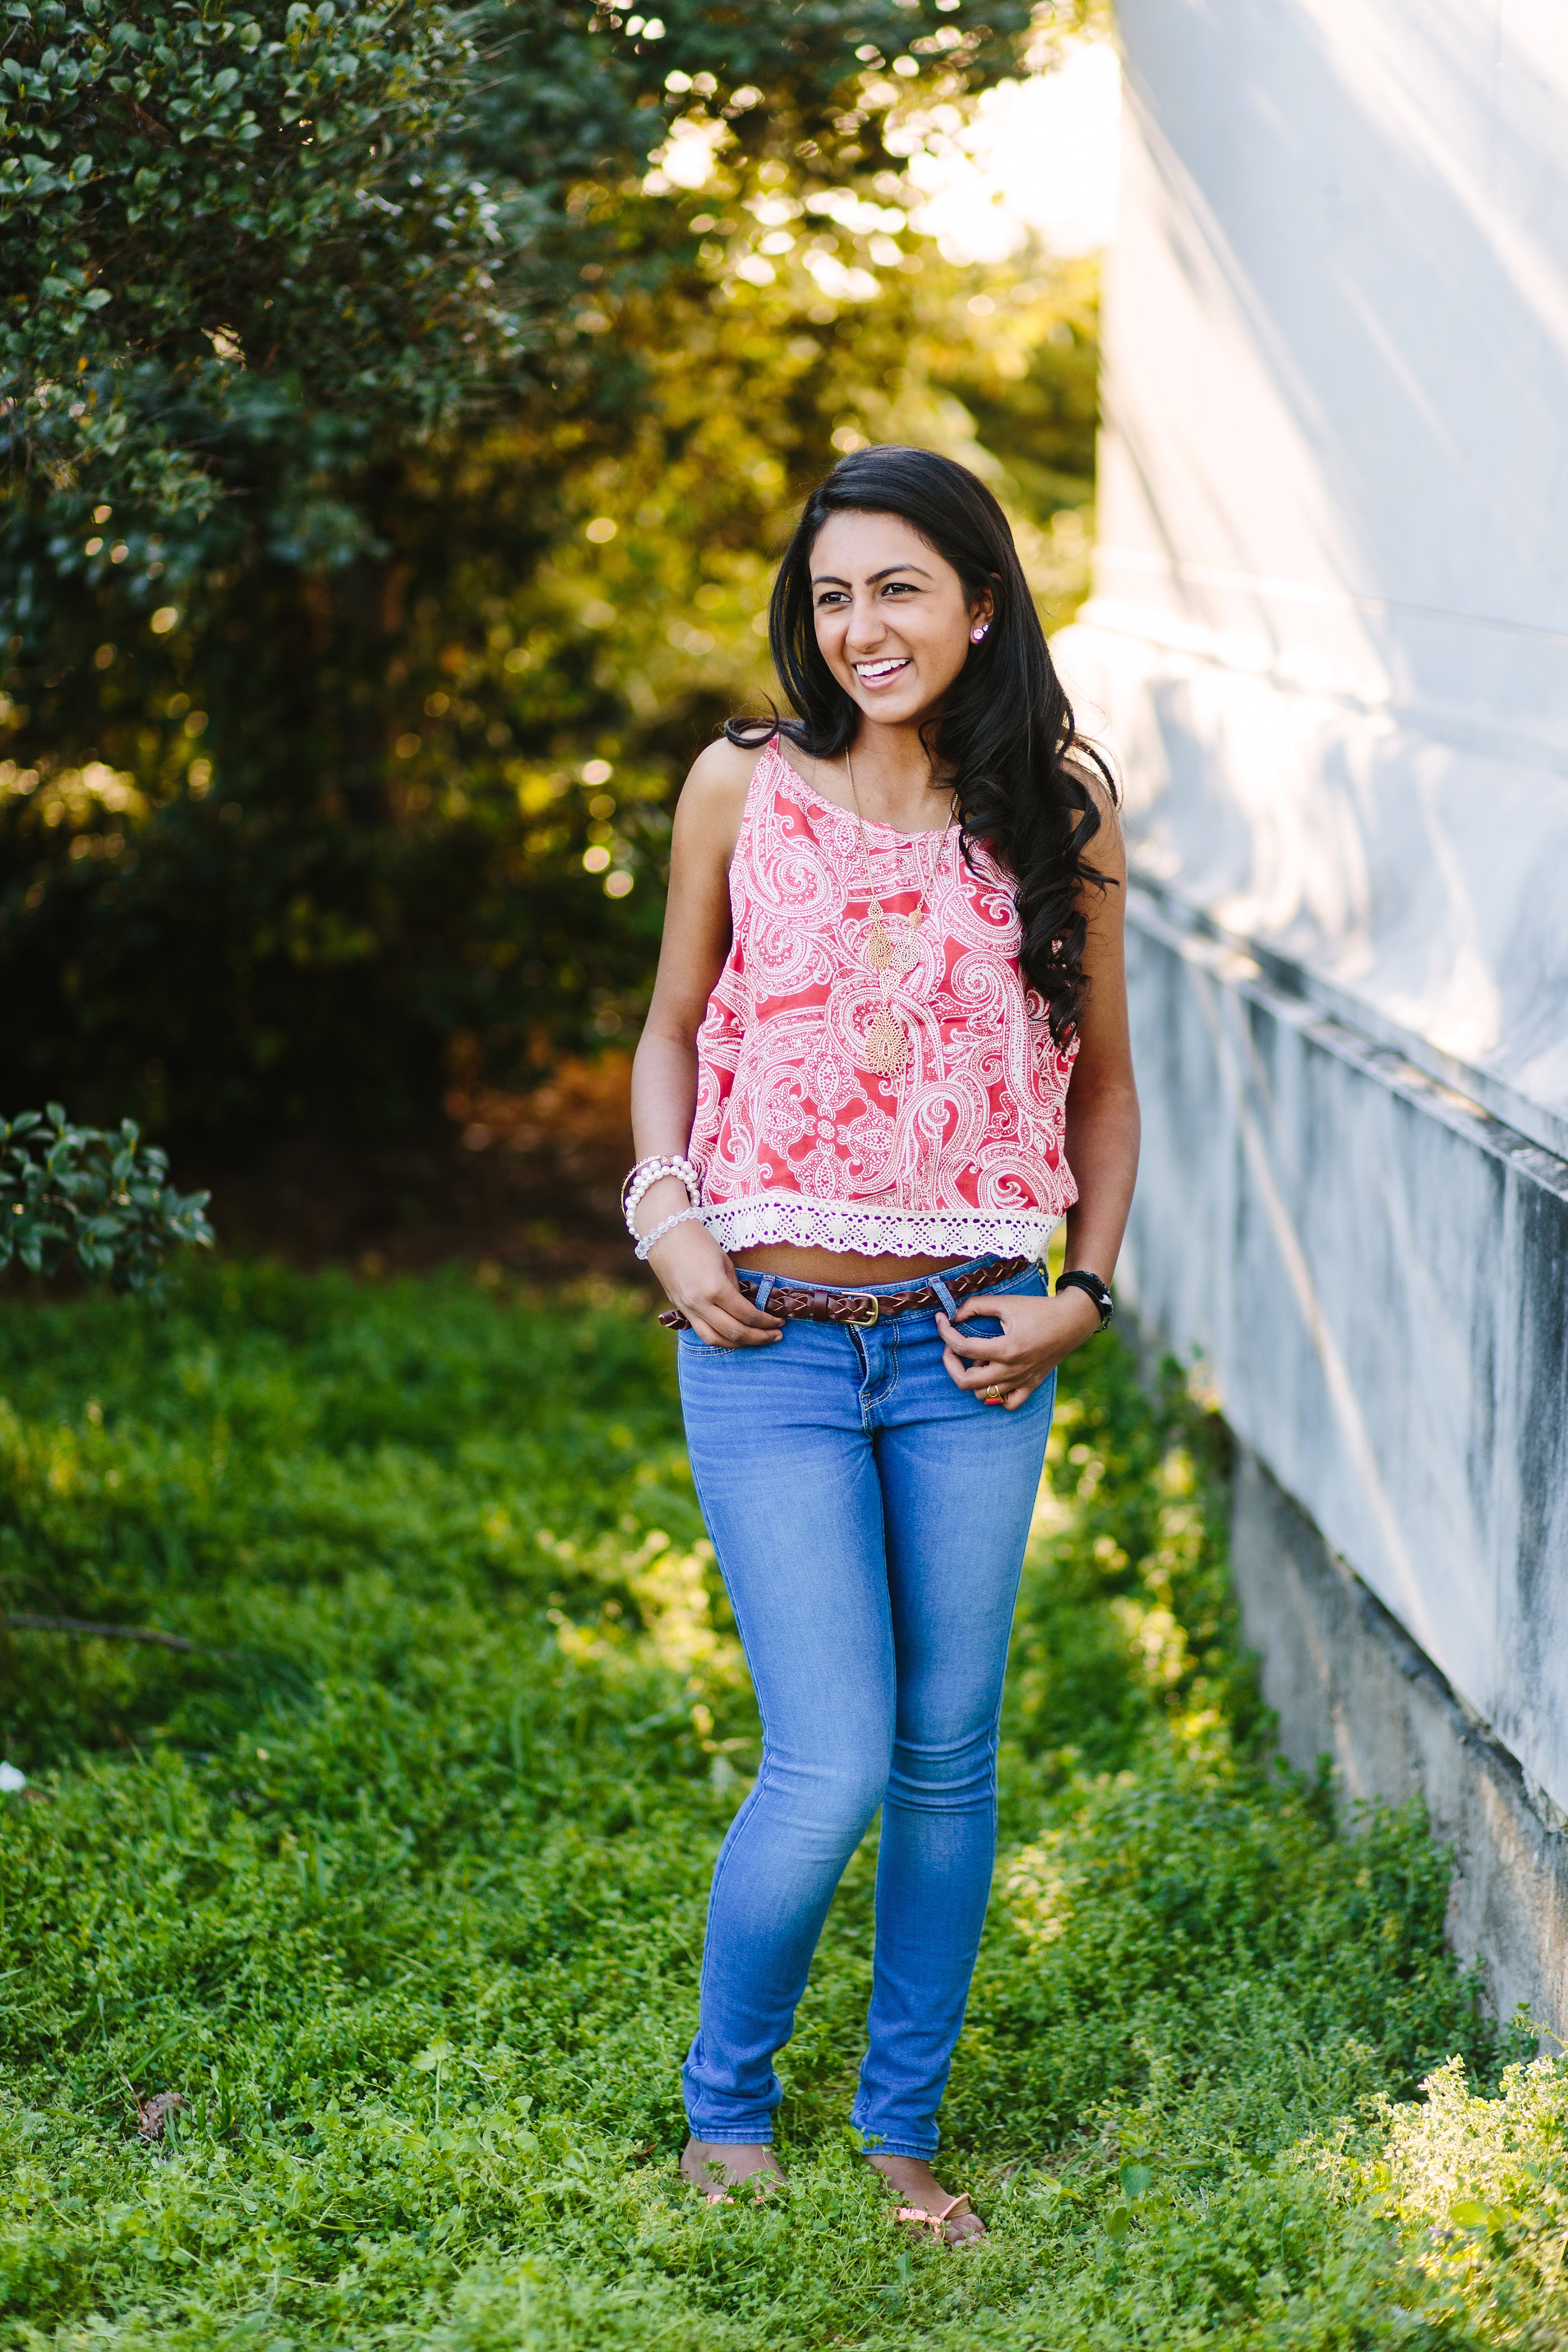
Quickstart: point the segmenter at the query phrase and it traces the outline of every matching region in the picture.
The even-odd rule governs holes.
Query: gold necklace
[[[845,751],[846,766],[859,833],[868,886],[870,925],[867,941],[867,961],[879,978],[881,1003],[863,1046],[865,1066],[881,1076],[896,1076],[910,1059],[910,1031],[893,1011],[893,996],[900,979],[912,967],[916,951],[915,936],[928,910],[928,898],[934,889],[945,842],[952,823],[952,808],[932,856],[929,877],[924,870],[917,835],[911,836],[920,884],[919,900],[894,938],[889,935],[886,918],[877,895],[864,823],[848,751]]]

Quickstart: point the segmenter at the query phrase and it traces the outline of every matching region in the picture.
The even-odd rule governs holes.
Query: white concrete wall
[[[1123,769],[1135,873],[1133,1013],[1150,1130],[1129,1261],[1142,1307],[1179,1349],[1204,1351],[1237,1431],[1542,1787],[1568,1808],[1568,6],[1563,0],[1120,0],[1126,71],[1122,206],[1107,291],[1105,408],[1096,594],[1056,650],[1086,725],[1106,735]]]
[[[1560,0],[1121,0],[1126,80],[1122,209],[1106,300],[1106,399],[1096,592],[1063,663],[1125,761],[1141,866],[1235,932],[1290,957],[1328,1003],[1560,1153],[1568,1155],[1568,7]]]

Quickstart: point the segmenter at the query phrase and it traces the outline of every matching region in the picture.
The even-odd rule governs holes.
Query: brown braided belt
[[[929,1283],[910,1290],[887,1294],[848,1290],[826,1290],[785,1285],[780,1280],[768,1295],[764,1311],[789,1319],[807,1319],[865,1328],[889,1317],[932,1309],[943,1304],[936,1289]],[[1026,1270],[1034,1261],[1020,1256],[944,1278],[944,1287],[955,1301],[993,1287]],[[657,1318],[663,1327],[675,1330],[690,1328],[689,1320],[674,1307],[663,1310]]]

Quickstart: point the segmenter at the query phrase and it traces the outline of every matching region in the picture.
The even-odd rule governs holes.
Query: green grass
[[[1441,1940],[1448,1866],[1415,1811],[1372,1816],[1353,1842],[1334,1835],[1327,1793],[1275,1769],[1230,1613],[1223,1566],[1223,1433],[1173,1390],[1155,1410],[1115,1342],[1095,1343],[1068,1367],[1019,1616],[1005,1746],[1004,1852],[973,2000],[943,2114],[947,2170],[987,2215],[988,2243],[959,2257],[901,2238],[845,2131],[870,1969],[870,1844],[846,1877],[784,2068],[790,2195],[768,2210],[694,2205],[676,2182],[679,2085],[712,1853],[756,1759],[754,1712],[684,1464],[668,1343],[638,1301],[500,1302],[457,1276],[382,1288],[220,1265],[190,1276],[167,1316],[106,1301],[0,1313],[0,1573],[6,1610],[163,1628],[196,1652],[14,1629],[0,1659],[0,1746],[33,1785],[0,1802],[1,2345],[118,2352],[423,2346],[451,2352],[768,2352],[845,2343],[907,2351],[1559,2345],[1568,2334],[1568,2073],[1514,2064]],[[139,2142],[134,2099],[170,2090],[187,2101],[159,2147]]]

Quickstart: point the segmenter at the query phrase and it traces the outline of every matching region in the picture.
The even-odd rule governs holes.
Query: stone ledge
[[[1128,908],[1129,988],[1146,1146],[1118,1282],[1130,1310],[1184,1361],[1197,1357],[1226,1419],[1505,1748],[1561,1806],[1568,1807],[1568,1426],[1562,1378],[1568,1353],[1568,1164],[1283,983],[1287,977],[1174,903],[1135,887]]]
[[[1424,1798],[1436,1835],[1454,1851],[1455,1864],[1447,1925],[1451,1944],[1462,1958],[1480,1960],[1489,1998],[1501,2018],[1528,2002],[1535,2026],[1549,2036],[1568,2034],[1568,1844],[1563,1814],[1475,1714],[1249,1448],[1237,1443],[1232,1523],[1232,1566],[1246,1637],[1260,1659],[1262,1694],[1278,1718],[1280,1750],[1297,1768],[1310,1770],[1323,1753],[1332,1757],[1342,1800],[1396,1803]]]
[[[1556,1194],[1568,1200],[1568,1161],[1449,1081],[1458,1066],[1408,1040],[1394,1045],[1346,1018],[1344,992],[1331,991],[1308,971],[1254,941],[1238,940],[1134,867],[1131,874],[1127,912],[1129,922],[1334,1055]],[[1411,1059],[1411,1050],[1425,1053],[1431,1068]]]

